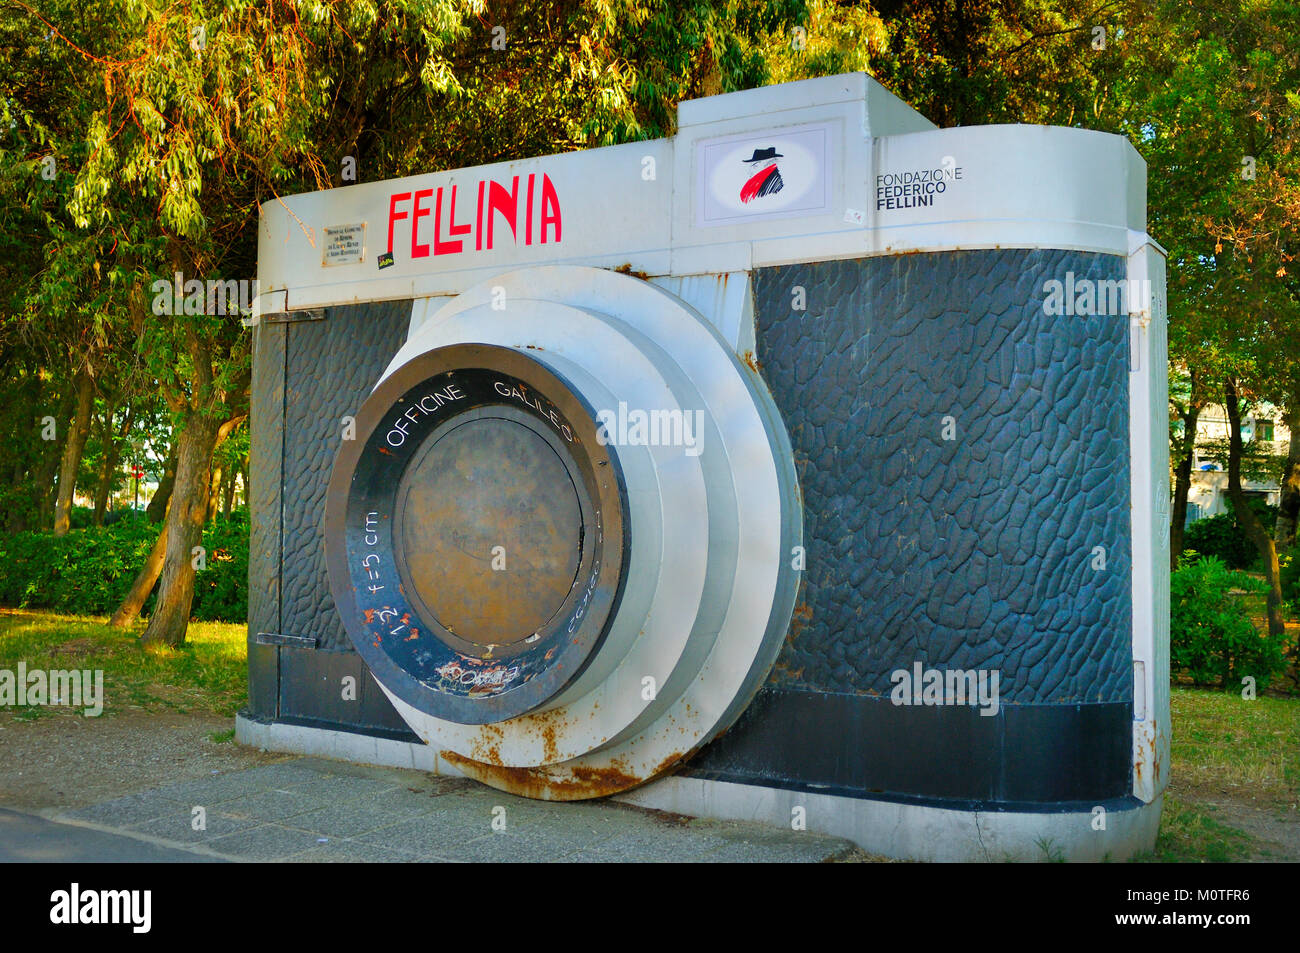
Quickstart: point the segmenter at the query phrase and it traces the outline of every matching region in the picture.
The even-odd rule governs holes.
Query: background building
[[[1186,524],[1228,511],[1226,448],[1229,435],[1229,424],[1226,411],[1221,405],[1213,404],[1205,407],[1199,414],[1191,483],[1188,498]],[[1272,506],[1279,503],[1280,489],[1277,472],[1260,472],[1264,456],[1285,457],[1289,449],[1290,434],[1278,410],[1270,405],[1262,403],[1242,421],[1242,435],[1244,443],[1255,444],[1256,454],[1243,461],[1242,488],[1247,497],[1259,497]]]

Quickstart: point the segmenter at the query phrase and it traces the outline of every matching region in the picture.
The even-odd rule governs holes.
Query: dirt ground
[[[290,756],[263,753],[231,742],[214,743],[209,736],[234,729],[233,719],[207,715],[164,713],[129,710],[94,720],[52,708],[49,713],[28,722],[0,714],[0,805],[28,810],[79,807],[170,783],[283,760]]]
[[[1205,813],[1216,821],[1249,834],[1255,839],[1251,861],[1300,862],[1300,812],[1295,805],[1287,805],[1229,794],[1208,785],[1192,785],[1175,777],[1171,781],[1167,794]]]

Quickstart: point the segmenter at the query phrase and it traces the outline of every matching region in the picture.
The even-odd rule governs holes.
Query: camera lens
[[[464,421],[458,417],[430,437],[405,470],[398,492],[395,541],[399,550],[397,564],[408,592],[446,631],[491,653],[535,637],[557,615],[576,583],[582,553],[583,525],[580,499],[567,463],[534,424],[505,416],[510,408],[495,408],[491,414]]]

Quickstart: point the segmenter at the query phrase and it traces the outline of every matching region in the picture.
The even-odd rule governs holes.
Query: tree
[[[1258,516],[1248,504],[1241,485],[1242,436],[1240,395],[1237,381],[1230,376],[1225,379],[1224,390],[1225,406],[1229,420],[1232,451],[1229,458],[1228,477],[1228,491],[1238,523],[1259,551],[1264,561],[1265,574],[1268,585],[1266,605],[1269,632],[1271,636],[1282,637],[1285,633],[1285,625],[1282,615],[1282,596],[1277,552],[1272,539]]]
[[[1205,404],[1204,386],[1197,370],[1193,368],[1172,379],[1170,390],[1171,424],[1177,423],[1177,428],[1171,426],[1171,464],[1175,472],[1173,505],[1171,511],[1170,542],[1171,570],[1177,569],[1183,548],[1182,542],[1186,518],[1200,414]]]

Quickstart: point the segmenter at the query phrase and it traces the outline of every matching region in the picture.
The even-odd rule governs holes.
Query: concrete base
[[[625,803],[697,817],[760,822],[788,829],[801,820],[807,831],[846,838],[870,853],[898,859],[934,862],[1026,862],[1060,860],[1075,862],[1122,861],[1154,847],[1164,795],[1146,805],[1105,812],[1103,830],[1095,813],[980,812],[829,795],[675,776],[664,778],[614,798]],[[342,731],[254,721],[241,715],[236,718],[236,737],[239,743],[277,751],[457,776],[462,774],[428,746]]]
[[[1079,862],[1121,861],[1153,848],[1158,830],[1163,794],[1147,805],[1104,813],[1105,829],[1093,829],[1100,821],[1091,811],[1062,813],[964,811],[929,806],[819,794],[685,777],[666,777],[618,797],[622,802],[686,815],[761,822],[788,827],[801,818],[808,831],[847,838],[870,853],[898,859],[932,862],[1042,862],[1052,860]]]
[[[426,745],[399,741],[358,733],[275,722],[269,723],[252,720],[241,713],[236,716],[236,740],[241,744],[273,751],[386,767],[407,768],[443,776],[464,776],[456,767],[438,756],[437,751]]]

